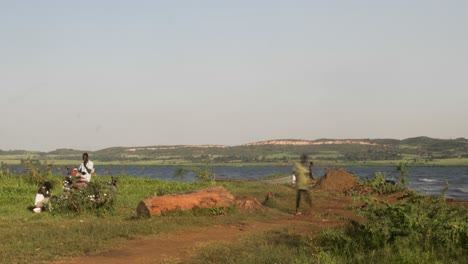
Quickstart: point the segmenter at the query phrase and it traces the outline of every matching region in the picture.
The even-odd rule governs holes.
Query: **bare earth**
[[[182,261],[190,258],[194,253],[197,246],[204,244],[222,241],[234,243],[246,235],[278,228],[291,228],[311,234],[319,233],[321,230],[344,223],[343,218],[359,219],[350,208],[352,202],[350,197],[342,194],[344,187],[351,188],[356,183],[353,176],[343,171],[336,170],[330,172],[328,176],[318,181],[313,191],[313,202],[312,211],[309,215],[290,216],[259,222],[240,223],[233,225],[219,225],[208,228],[199,228],[190,232],[184,232],[145,238],[129,241],[120,247],[101,255],[80,257],[53,263],[58,264],[68,263],[70,264],[87,263],[105,264],[134,263],[138,264],[155,263],[163,263],[169,261]],[[289,177],[271,180],[272,185],[289,181]]]
[[[293,216],[261,222],[240,223],[235,225],[221,225],[208,228],[201,228],[192,231],[133,240],[126,243],[121,247],[101,255],[80,257],[63,261],[53,262],[57,264],[70,263],[70,264],[87,263],[105,264],[134,263],[143,264],[146,263],[156,263],[170,260],[175,261],[180,261],[189,258],[198,245],[219,241],[230,242],[236,242],[244,235],[283,227],[301,229],[309,233],[317,233],[323,229],[341,224],[343,221],[335,217],[327,217],[323,215],[324,213],[352,218],[356,217],[348,207],[351,203],[350,197],[339,195],[324,202],[315,202],[313,206],[313,213],[307,215]]]

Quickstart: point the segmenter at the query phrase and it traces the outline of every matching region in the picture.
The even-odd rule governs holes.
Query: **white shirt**
[[[35,199],[35,203],[34,203],[36,207],[46,198],[50,197],[50,193],[49,190],[45,189],[45,187],[41,187],[36,195]],[[44,192],[45,194],[45,195],[43,194]]]
[[[82,163],[78,169],[78,172],[80,172],[82,179],[83,177],[85,181],[90,182],[91,178],[91,174],[94,173],[93,162],[88,160],[86,167],[92,172],[90,173],[88,172],[84,165],[84,163]]]
[[[293,173],[291,176],[291,181],[293,185],[296,183],[296,177]]]
[[[36,207],[37,207],[39,203],[43,201],[45,197],[43,196],[45,195],[37,193],[35,199],[35,203],[34,203]]]

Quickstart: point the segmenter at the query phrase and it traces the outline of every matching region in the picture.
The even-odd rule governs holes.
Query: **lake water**
[[[409,188],[423,194],[439,195],[444,189],[447,180],[449,187],[445,196],[462,200],[468,200],[468,167],[408,167],[409,172],[405,175],[409,181]],[[127,175],[137,177],[146,177],[150,178],[174,181],[180,180],[187,181],[194,181],[195,175],[190,173],[186,174],[184,178],[174,176],[180,167],[168,166],[102,166],[96,165],[96,171],[98,175]],[[257,179],[274,174],[283,173],[291,173],[291,167],[225,167],[221,166],[211,168],[215,173],[217,178],[240,179]],[[388,180],[398,180],[399,173],[395,167],[344,167],[344,169],[363,179],[374,177],[375,172],[379,171],[385,173]],[[319,178],[326,173],[326,169],[322,168],[314,168],[314,175]],[[17,173],[24,172],[24,169],[18,166],[13,166],[9,168]],[[55,168],[55,173],[66,175],[65,169]]]

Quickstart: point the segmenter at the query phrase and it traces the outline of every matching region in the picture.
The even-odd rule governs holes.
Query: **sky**
[[[46,1],[0,1],[0,150],[19,149],[49,151],[61,148],[96,150],[116,146],[140,146],[194,144],[236,145],[270,139],[369,138],[390,138],[401,139],[419,136],[442,138],[468,137],[468,1],[463,0],[323,1],[238,0],[234,1],[118,1],[114,0]]]

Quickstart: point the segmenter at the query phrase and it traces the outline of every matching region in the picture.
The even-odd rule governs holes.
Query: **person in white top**
[[[83,162],[78,169],[78,173],[79,171],[81,174],[82,179],[87,182],[89,182],[91,181],[91,177],[94,172],[93,162],[89,160],[89,158],[88,153],[84,153],[82,157],[83,158]]]
[[[43,211],[45,206],[48,205],[51,195],[50,191],[52,187],[51,183],[47,180],[39,189],[37,193],[36,192],[35,203],[35,207],[32,212],[39,213]]]
[[[294,173],[292,174],[291,175],[291,183],[293,188],[297,187],[296,186],[296,177]]]

